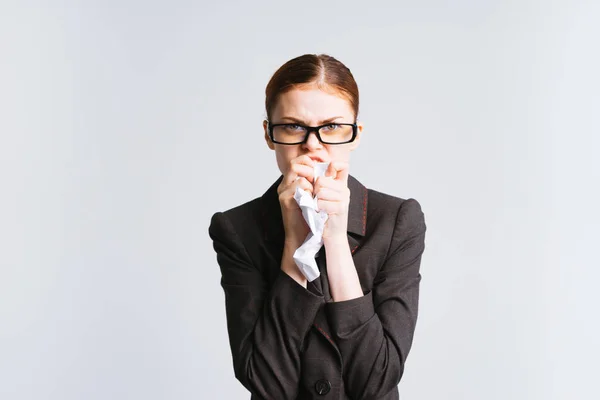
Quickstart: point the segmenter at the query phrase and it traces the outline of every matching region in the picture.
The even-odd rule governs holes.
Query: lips
[[[313,161],[318,162],[325,162],[321,157],[317,156],[310,156],[309,154],[309,156]]]

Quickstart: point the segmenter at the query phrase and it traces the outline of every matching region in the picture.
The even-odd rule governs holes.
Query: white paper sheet
[[[328,217],[327,213],[322,210],[318,211],[317,200],[317,195],[311,198],[310,193],[300,188],[296,188],[294,198],[300,207],[304,218],[309,226],[310,231],[302,245],[294,253],[293,258],[296,264],[309,282],[311,282],[320,276],[320,272],[316,263],[315,258],[323,244],[322,236],[325,223]],[[315,184],[317,178],[324,175],[330,163],[316,163],[314,170]]]

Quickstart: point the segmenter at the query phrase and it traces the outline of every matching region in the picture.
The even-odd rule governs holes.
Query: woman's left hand
[[[347,241],[347,236],[348,214],[350,195],[350,191],[348,185],[349,163],[340,161],[331,161],[324,176],[318,178],[316,183],[313,188],[313,192],[318,198],[317,205],[320,210],[324,210],[329,215],[324,227],[323,238],[324,242],[335,240]]]

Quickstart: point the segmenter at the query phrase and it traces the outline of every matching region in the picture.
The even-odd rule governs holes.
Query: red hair
[[[271,120],[271,115],[280,95],[294,88],[313,85],[320,89],[339,94],[348,100],[353,110],[355,120],[358,114],[359,106],[359,95],[358,88],[350,69],[333,57],[325,54],[306,54],[287,61],[272,76],[266,87],[265,106],[268,120]]]

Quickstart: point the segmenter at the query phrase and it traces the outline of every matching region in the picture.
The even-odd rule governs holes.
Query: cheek
[[[276,158],[278,166],[282,174],[285,174],[289,166],[291,160],[299,155],[295,149],[291,146],[277,146],[275,152],[276,150]]]
[[[348,162],[350,153],[347,149],[340,146],[336,148],[329,147],[328,152],[330,159],[338,161]]]

